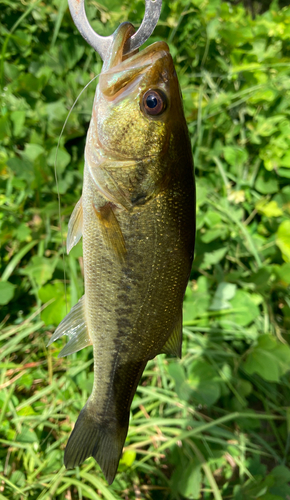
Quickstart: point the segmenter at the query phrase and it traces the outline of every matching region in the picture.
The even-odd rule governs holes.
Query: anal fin
[[[69,335],[69,340],[65,347],[61,351],[57,357],[63,357],[78,351],[92,344],[92,341],[89,335],[85,317],[85,296],[83,296],[78,302],[71,310],[67,316],[61,322],[49,341],[48,346],[58,339],[64,335]]]
[[[68,226],[67,243],[67,254],[69,254],[70,250],[77,244],[80,239],[82,235],[83,217],[82,198],[80,198],[75,207],[71,215]]]
[[[182,310],[181,310],[178,316],[176,323],[170,336],[164,345],[161,351],[163,353],[174,355],[180,358],[181,358],[182,342]]]
[[[124,238],[118,221],[112,207],[110,203],[108,203],[98,209],[93,203],[93,208],[96,215],[101,224],[100,225],[102,234],[105,242],[109,248],[113,251],[120,261],[124,261],[126,253],[126,248]]]

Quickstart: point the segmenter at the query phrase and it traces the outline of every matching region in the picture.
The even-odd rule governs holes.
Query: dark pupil
[[[146,99],[146,104],[148,107],[148,108],[152,109],[156,107],[158,103],[158,102],[157,98],[153,95],[149,95]]]

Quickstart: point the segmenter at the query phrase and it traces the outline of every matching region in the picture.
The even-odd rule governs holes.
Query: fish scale
[[[128,430],[130,406],[147,361],[161,352],[181,355],[182,328],[182,302],[193,259],[195,227],[195,191],[191,147],[184,115],[178,82],[168,47],[164,42],[158,42],[129,57],[123,57],[123,47],[132,32],[132,25],[124,23],[115,31],[113,43],[105,61],[94,101],[92,117],[86,143],[83,193],[70,218],[67,242],[68,252],[83,236],[85,295],[62,322],[52,337],[50,343],[65,334],[71,338],[59,355],[68,355],[92,343],[94,358],[94,382],[92,392],[76,423],[65,450],[65,464],[68,469],[80,465],[88,456],[93,456],[101,467],[109,483],[114,479]],[[150,104],[161,106],[156,115],[143,99],[152,92]]]

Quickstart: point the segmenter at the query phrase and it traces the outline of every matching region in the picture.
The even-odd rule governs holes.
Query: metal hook
[[[98,35],[92,28],[87,18],[84,4],[84,0],[68,0],[70,11],[74,22],[80,33],[87,42],[98,52],[104,62],[108,50],[113,40],[113,35],[105,37]],[[127,40],[124,49],[124,55],[130,53],[138,48],[149,38],[156,26],[160,15],[162,0],[145,0],[145,14],[142,22],[139,28],[135,34]]]

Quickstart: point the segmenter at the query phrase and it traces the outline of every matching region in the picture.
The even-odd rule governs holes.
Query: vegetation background
[[[163,3],[161,19],[149,43],[163,38],[170,46],[183,92],[185,111],[190,131],[197,178],[197,238],[195,259],[184,303],[184,340],[182,361],[160,355],[149,363],[133,402],[129,433],[116,480],[109,488],[93,458],[74,471],[65,471],[62,453],[73,425],[90,392],[93,376],[91,347],[62,360],[56,358],[65,340],[46,348],[46,344],[56,325],[83,294],[81,243],[68,256],[63,257],[68,218],[81,194],[84,146],[97,79],[85,89],[70,114],[62,135],[62,127],[79,93],[101,70],[101,60],[75,30],[65,0],[40,1],[0,0],[2,61],[0,65],[1,101],[0,134],[1,271],[0,294],[1,313],[0,352],[0,499],[191,499],[278,500],[290,498],[290,350],[289,346],[290,304],[290,7],[254,4],[250,9],[217,0],[181,0]],[[143,0],[91,0],[86,7],[94,29],[102,35],[110,34],[122,20],[130,19],[137,27],[144,14]],[[54,172],[57,143],[61,140],[56,163],[57,185]],[[58,190],[61,198],[61,215],[58,204]]]

